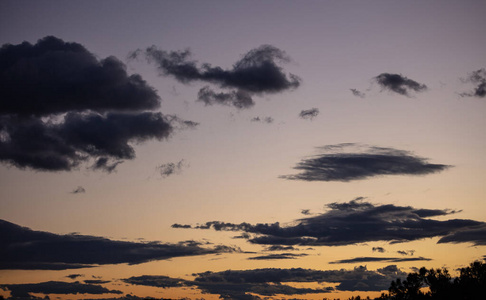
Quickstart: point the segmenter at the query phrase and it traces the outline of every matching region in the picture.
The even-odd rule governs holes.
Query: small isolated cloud
[[[412,256],[413,256],[415,252],[415,250],[400,250],[396,252],[399,253],[399,254],[409,256],[407,255]]]
[[[229,223],[218,221],[211,221],[190,228],[223,231],[239,231],[247,234],[246,238],[250,243],[265,245],[292,246],[334,246],[383,241],[391,243],[400,243],[435,237],[440,237],[439,243],[458,243],[463,242],[478,245],[486,245],[486,226],[484,222],[465,219],[450,219],[442,221],[431,219],[433,217],[446,216],[457,213],[457,211],[445,209],[420,209],[407,206],[397,206],[392,204],[378,205],[356,199],[349,202],[327,204],[328,211],[305,218],[298,219],[288,225],[283,225],[279,222],[250,224],[246,222],[240,223]]]
[[[290,259],[294,259],[300,257],[301,257],[309,255],[304,253],[299,254],[289,253],[280,253],[278,254],[270,254],[261,256],[257,256],[248,258],[250,260],[273,260]]]
[[[408,258],[384,257],[356,257],[356,258],[340,260],[331,262],[328,263],[333,264],[339,264],[356,263],[377,262],[398,262],[417,261],[429,261],[433,259],[421,257]]]
[[[467,78],[463,79],[462,81],[467,83],[467,82],[475,84],[476,86],[473,91],[468,92],[460,93],[460,96],[465,97],[475,97],[482,98],[486,97],[486,69],[482,68],[469,74]]]
[[[311,120],[319,115],[319,109],[317,108],[312,108],[307,110],[303,110],[299,113],[299,117],[303,119],[307,119]]]
[[[356,89],[350,89],[350,90],[354,96],[361,98],[365,98],[366,94]]]
[[[308,209],[302,209],[301,212],[301,214],[306,215],[310,215],[310,210]]]
[[[239,109],[247,109],[252,107],[255,103],[252,98],[250,94],[244,90],[232,91],[228,93],[223,92],[217,93],[212,90],[208,85],[199,90],[198,95],[197,101],[203,102],[206,106],[210,106],[215,104],[233,106]]]
[[[99,265],[127,263],[136,264],[157,260],[163,260],[178,257],[225,253],[236,251],[235,249],[221,245],[208,248],[201,247],[201,244],[193,241],[174,243],[149,242],[145,243],[136,242],[116,241],[101,237],[73,234],[61,235],[45,232],[35,231],[0,219],[0,232],[5,233],[0,236],[0,269],[45,270],[59,270],[95,267]]]
[[[267,251],[283,251],[298,250],[298,249],[292,246],[273,245],[272,245],[264,249]],[[247,238],[249,238],[248,236]]]
[[[410,96],[410,92],[422,92],[428,89],[425,84],[421,84],[402,75],[398,74],[383,73],[373,78],[379,84],[382,88],[398,94],[406,96]]]
[[[0,48],[0,100],[0,162],[22,169],[31,169],[41,171],[69,171],[77,169],[83,162],[96,161],[90,169],[112,172],[121,161],[135,158],[135,151],[132,145],[149,140],[166,140],[174,130],[173,124],[162,113],[149,111],[160,108],[160,98],[153,87],[149,86],[139,74],[127,75],[125,64],[113,56],[101,60],[79,43],[67,42],[49,35],[33,45],[27,42],[16,45],[6,44]]]
[[[262,117],[256,116],[258,117],[254,117],[249,121],[254,122],[260,122],[270,124],[274,122],[274,119],[271,117]]]
[[[415,155],[411,152],[397,149],[347,143],[348,144],[331,145],[318,148],[324,153],[308,158],[304,159],[293,168],[302,171],[300,174],[279,176],[281,178],[291,180],[318,181],[341,181],[345,182],[353,180],[360,180],[378,176],[391,175],[425,175],[440,172],[450,167],[449,165],[437,164],[431,164],[424,158]]]
[[[75,279],[79,277],[83,277],[85,275],[79,274],[69,274],[71,275],[67,275],[66,277],[74,280]]]
[[[81,186],[79,186],[70,193],[75,194],[85,193],[87,191]]]
[[[373,247],[372,250],[374,252],[376,252],[383,253],[387,251],[382,247]]]
[[[156,167],[157,170],[163,178],[176,174],[179,174],[182,170],[184,168],[188,167],[188,165],[183,159],[176,163],[170,163],[162,164]]]
[[[1,288],[10,292],[12,298],[22,298],[33,299],[34,296],[30,293],[53,294],[61,294],[65,295],[72,294],[76,295],[79,294],[122,294],[122,292],[118,290],[110,290],[99,285],[85,284],[77,282],[72,283],[55,281],[29,284],[6,284],[0,285]]]
[[[94,280],[84,280],[84,283],[89,284],[104,284],[109,283],[112,281],[106,280],[92,279]]]

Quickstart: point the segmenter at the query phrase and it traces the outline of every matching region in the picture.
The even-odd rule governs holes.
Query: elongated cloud
[[[213,105],[215,104],[233,106],[239,109],[246,109],[250,108],[256,104],[249,93],[243,90],[234,91],[227,93],[222,92],[218,93],[214,92],[208,85],[199,90],[198,95],[198,101],[202,102],[206,105]]]
[[[475,84],[476,86],[473,91],[468,92],[460,93],[460,96],[465,97],[475,97],[482,98],[486,97],[486,69],[482,68],[469,74],[467,78],[462,81],[467,82],[469,82]]]
[[[223,88],[234,88],[252,93],[276,93],[297,88],[300,84],[300,79],[296,76],[292,74],[287,75],[279,65],[281,63],[289,62],[290,59],[285,52],[271,45],[263,45],[248,52],[238,61],[233,65],[232,69],[226,70],[220,67],[214,67],[207,63],[203,63],[199,67],[197,61],[191,60],[191,53],[189,50],[168,52],[160,49],[154,46],[149,47],[144,50],[138,50],[132,53],[130,57],[133,58],[143,55],[151,62],[155,63],[161,75],[172,76],[182,83],[187,83],[193,81],[201,81],[215,84]]]
[[[382,88],[404,96],[410,96],[410,92],[422,92],[427,90],[427,86],[425,84],[421,84],[400,74],[383,73],[373,78]]]
[[[235,249],[224,246],[216,246],[212,248],[202,248],[198,242],[189,241],[173,244],[156,242],[144,243],[116,241],[101,237],[74,234],[62,235],[32,230],[0,219],[0,245],[0,269],[27,269],[32,270],[36,269],[57,270],[88,267],[94,267],[98,265],[127,263],[132,264],[137,264],[155,260],[160,260],[178,257],[231,252]]]
[[[25,42],[18,45],[4,44],[0,49],[0,82],[4,88],[0,90],[0,156],[0,162],[20,168],[25,168],[43,171],[68,171],[78,168],[82,162],[96,161],[90,169],[112,172],[124,159],[135,159],[135,150],[130,144],[154,139],[159,140],[168,138],[174,130],[175,124],[183,121],[163,115],[159,112],[147,112],[160,107],[160,99],[155,90],[151,87],[138,75],[128,75],[124,64],[114,57],[110,57],[100,60],[80,44],[65,42],[55,37],[50,36],[40,39],[35,45]]]
[[[164,276],[148,275],[123,279],[125,283],[165,288],[170,287],[196,287],[205,293],[214,294],[219,294],[221,298],[238,299],[260,299],[259,296],[273,296],[277,294],[294,295],[325,293],[333,291],[333,287],[325,287],[313,289],[307,288],[296,288],[286,284],[291,282],[310,283],[320,284],[325,283],[338,283],[335,289],[343,291],[379,291],[387,289],[391,281],[397,278],[404,278],[407,274],[398,269],[395,264],[373,271],[362,266],[349,270],[328,270],[324,271],[318,270],[297,268],[287,269],[274,268],[241,270],[229,270],[218,272],[208,272],[193,274],[195,280],[186,280]],[[260,295],[255,296],[249,293]]]
[[[321,214],[296,220],[291,225],[285,226],[278,223],[259,223],[254,225],[249,223],[228,223],[217,221],[208,222],[191,228],[198,229],[213,229],[219,231],[241,231],[245,233],[248,241],[255,244],[270,245],[333,246],[382,241],[393,243],[399,243],[434,237],[441,237],[439,243],[454,242],[452,243],[467,242],[478,245],[486,243],[486,239],[484,234],[485,222],[463,219],[451,219],[442,221],[430,219],[431,217],[446,216],[456,213],[456,211],[436,209],[419,209],[408,206],[397,206],[392,204],[376,205],[358,198],[349,202],[341,203],[332,203],[327,205],[328,211]]]
[[[319,115],[319,109],[317,108],[312,108],[307,110],[303,110],[299,113],[299,117],[303,119],[309,119],[311,120]]]
[[[247,259],[252,260],[272,260],[291,259],[295,259],[299,257],[307,256],[307,254],[301,253],[302,254],[286,253],[280,253],[278,254],[271,254],[259,256],[251,257]]]
[[[346,181],[366,179],[372,177],[388,175],[423,175],[435,173],[442,171],[450,167],[449,165],[428,163],[427,159],[414,155],[412,152],[390,148],[362,145],[350,143],[351,144],[343,144],[326,146],[318,148],[325,153],[304,159],[293,168],[302,172],[300,174],[279,176],[280,178],[292,180],[317,181]]]
[[[85,284],[77,282],[72,283],[56,281],[50,281],[48,282],[37,283],[29,284],[10,284],[0,285],[1,289],[7,290],[11,292],[11,296],[15,298],[23,298],[32,299],[31,293],[54,294],[76,294],[122,294],[122,292],[118,290],[110,290],[99,285],[89,284]]]
[[[394,257],[356,257],[356,258],[340,260],[330,262],[330,264],[340,264],[355,263],[376,262],[398,262],[417,261],[429,261],[433,259],[421,257],[406,258]]]

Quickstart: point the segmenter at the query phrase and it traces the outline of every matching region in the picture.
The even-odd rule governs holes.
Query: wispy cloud
[[[357,258],[339,260],[331,262],[328,263],[333,264],[340,264],[355,263],[376,262],[398,262],[417,261],[429,261],[433,259],[421,257],[406,258],[394,257],[355,257]]]
[[[423,175],[436,173],[444,170],[452,166],[441,164],[431,164],[424,158],[415,155],[411,152],[392,148],[387,148],[350,143],[346,144],[332,145],[317,148],[325,153],[304,159],[293,168],[302,171],[300,174],[279,176],[280,178],[292,180],[317,181],[346,181],[366,179],[372,177],[388,175]]]
[[[87,191],[83,188],[85,187],[79,186],[70,193],[75,194],[85,193]]]
[[[467,242],[479,245],[486,243],[484,222],[465,219],[451,219],[442,221],[430,219],[432,217],[447,216],[458,212],[446,209],[419,209],[408,206],[397,206],[392,204],[378,205],[360,200],[360,199],[342,203],[333,203],[326,205],[329,211],[309,217],[299,219],[286,227],[280,223],[259,223],[254,225],[246,222],[238,224],[214,221],[192,227],[196,229],[213,229],[217,231],[241,231],[245,233],[248,241],[255,244],[270,245],[294,245],[333,246],[382,241],[393,243],[399,243],[435,237],[442,237],[438,243],[451,243]]]
[[[270,124],[274,122],[274,119],[271,117],[262,117],[256,116],[258,117],[254,117],[249,121],[254,122],[260,122],[268,124]]]
[[[61,235],[46,232],[34,231],[0,219],[0,231],[4,233],[0,238],[1,247],[0,252],[0,269],[24,269],[33,270],[37,269],[56,270],[91,267],[107,264],[118,264],[122,263],[137,264],[155,260],[160,260],[178,257],[234,252],[234,248],[220,245],[209,248],[203,248],[200,243],[193,241],[188,241],[176,243],[166,243],[154,242],[142,243],[111,240],[103,237],[73,234]]]
[[[57,281],[51,281],[47,282],[26,284],[8,284],[0,285],[0,287],[11,292],[11,297],[32,299],[33,295],[30,293],[55,294],[62,294],[66,295],[71,294],[122,294],[122,292],[118,290],[110,290],[99,285],[87,284],[76,282],[72,283]]]
[[[250,108],[255,105],[250,93],[243,90],[233,91],[227,93],[223,92],[218,93],[213,91],[209,86],[205,86],[199,90],[197,102],[198,101],[202,102],[206,105],[213,105],[215,104],[233,106],[239,109],[246,109]]]
[[[311,120],[319,115],[319,109],[317,108],[312,108],[307,110],[303,110],[299,113],[299,117],[303,119],[307,119]]]
[[[238,61],[234,64],[232,69],[226,70],[220,67],[214,67],[207,63],[204,63],[199,66],[197,61],[191,59],[192,54],[190,50],[168,52],[160,49],[154,46],[149,47],[144,50],[138,50],[131,53],[130,58],[135,58],[141,55],[145,56],[149,62],[155,63],[161,75],[172,76],[179,81],[183,83],[187,83],[193,81],[200,81],[216,84],[223,88],[234,88],[252,93],[276,93],[296,88],[300,85],[301,79],[292,74],[286,74],[278,64],[291,61],[289,57],[284,51],[270,45],[263,45],[248,52]]]
[[[366,94],[356,89],[350,89],[350,90],[354,96],[361,98],[365,98]]]
[[[412,91],[415,92],[422,92],[428,89],[425,84],[421,84],[400,74],[382,73],[374,78],[374,81],[378,83],[382,88],[398,94],[406,96],[410,96]]]
[[[273,260],[290,259],[294,259],[300,257],[307,256],[308,254],[303,253],[299,254],[291,253],[279,253],[277,254],[271,254],[259,256],[251,257],[247,259],[252,260]]]
[[[170,163],[162,164],[156,167],[156,169],[160,174],[163,178],[176,174],[179,174],[182,170],[184,168],[188,167],[188,165],[185,161],[184,159],[183,159],[176,163]]]
[[[469,74],[468,77],[462,80],[464,82],[469,82],[475,84],[476,86],[473,91],[460,93],[460,96],[465,97],[475,97],[482,98],[486,97],[486,69],[482,68]]]

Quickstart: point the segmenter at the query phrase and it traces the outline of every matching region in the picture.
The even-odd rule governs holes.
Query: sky
[[[320,299],[362,295],[378,296],[393,281],[421,267],[456,269],[486,257],[486,157],[486,1],[1,1],[0,6],[0,254],[0,296],[75,299],[167,298],[180,299]]]

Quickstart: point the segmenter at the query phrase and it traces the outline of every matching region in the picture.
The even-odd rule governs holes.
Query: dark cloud
[[[66,277],[74,280],[75,279],[79,277],[83,277],[85,275],[79,274],[69,274],[71,275],[67,275]]]
[[[462,80],[465,82],[469,82],[475,84],[476,86],[473,91],[469,92],[460,93],[460,96],[465,97],[477,97],[482,98],[486,97],[486,69],[482,68],[469,74],[467,78]]]
[[[182,83],[187,83],[193,81],[200,81],[212,83],[218,85],[223,88],[234,88],[252,93],[276,93],[296,88],[300,85],[300,78],[292,74],[286,74],[278,64],[291,61],[285,52],[271,45],[263,45],[250,51],[234,64],[232,69],[226,70],[220,67],[212,67],[209,63],[204,63],[198,66],[197,61],[191,60],[191,53],[189,50],[168,52],[158,49],[154,46],[149,47],[144,50],[138,50],[132,53],[129,57],[134,58],[143,55],[151,62],[155,63],[161,75],[172,76]]]
[[[393,243],[399,243],[434,237],[443,237],[439,242],[470,242],[478,245],[484,242],[485,223],[466,219],[451,219],[442,221],[431,219],[431,217],[446,216],[456,213],[458,211],[434,209],[418,209],[408,206],[397,206],[392,204],[378,205],[363,201],[359,198],[349,202],[341,203],[332,203],[327,205],[328,211],[317,215],[300,219],[287,226],[283,226],[279,223],[261,223],[255,224],[243,223],[237,224],[214,221],[192,227],[196,229],[213,229],[219,231],[241,231],[248,234],[248,241],[255,244],[272,245],[286,245],[333,246],[382,241]]]
[[[450,167],[449,165],[437,164],[431,164],[424,158],[415,155],[411,152],[392,148],[384,148],[380,147],[354,144],[342,144],[319,147],[325,153],[304,159],[293,168],[302,171],[300,174],[279,176],[280,178],[292,180],[319,181],[344,181],[359,180],[377,176],[390,175],[423,175],[435,173],[442,171]]]
[[[362,98],[365,98],[366,95],[364,95],[366,94],[356,89],[350,89],[350,90],[354,96]]]
[[[264,250],[269,251],[282,251],[297,250],[299,249],[292,246],[287,246],[275,245],[271,245]],[[249,237],[250,236],[246,237],[249,238]]]
[[[413,256],[415,252],[415,250],[400,250],[396,252],[402,255],[408,255]]]
[[[274,122],[274,119],[271,117],[263,117],[261,118],[258,116],[253,118],[249,121],[254,122],[261,122],[265,123],[270,124]]]
[[[177,224],[172,224],[171,227],[174,228],[186,228],[184,229],[192,228],[192,226],[191,225],[183,224],[179,224],[175,223]]]
[[[482,224],[482,225],[455,232],[441,238],[437,243],[471,243],[476,246],[482,245],[486,245],[486,224]]]
[[[303,119],[309,119],[311,120],[319,115],[319,109],[317,108],[312,108],[307,110],[303,110],[299,113],[299,117]]]
[[[184,160],[183,159],[176,163],[170,163],[162,164],[156,167],[156,169],[160,174],[163,178],[176,174],[179,174],[182,170],[184,168],[188,166]]]
[[[218,294],[224,299],[260,299],[260,296],[273,296],[278,294],[291,295],[325,293],[333,291],[333,287],[325,287],[313,289],[305,288],[295,288],[285,284],[292,282],[321,284],[326,283],[337,283],[336,289],[343,291],[381,291],[387,289],[391,281],[400,278],[405,278],[407,274],[398,269],[396,265],[391,265],[372,271],[362,266],[349,270],[329,270],[325,271],[299,268],[285,269],[274,268],[241,270],[229,270],[218,272],[209,271],[201,273],[193,274],[195,280],[186,280],[164,276],[145,275],[122,280],[127,283],[165,288],[172,287],[195,287],[203,291],[203,293]]]
[[[208,85],[199,90],[198,95],[197,101],[203,102],[206,106],[215,104],[233,106],[239,109],[247,109],[252,107],[255,103],[249,93],[243,90],[234,91],[227,93],[222,92],[218,93],[214,92]]]
[[[376,252],[383,253],[387,251],[382,247],[373,247],[372,250],[374,252]]]
[[[74,194],[84,193],[87,191],[81,186],[79,186],[70,193]]]
[[[356,258],[340,260],[331,262],[328,263],[333,264],[339,264],[354,263],[375,262],[397,262],[416,261],[429,261],[433,259],[421,257],[408,258],[384,257],[356,257]]]
[[[109,283],[112,281],[104,280],[95,279],[91,280],[84,280],[84,283],[89,284],[104,284]]]
[[[2,289],[10,291],[12,297],[31,297],[30,293],[55,294],[122,294],[122,292],[117,290],[110,290],[99,285],[85,284],[77,282],[72,283],[55,281],[51,281],[47,282],[38,283],[30,284],[8,284],[0,285]]]
[[[257,256],[248,258],[250,260],[273,260],[290,259],[294,259],[300,257],[301,257],[309,255],[304,253],[299,254],[287,253],[280,253],[278,254],[270,254],[261,256]]]
[[[166,276],[146,275],[142,275],[144,276],[132,277],[126,279],[122,279],[123,282],[130,284],[136,285],[140,285],[156,287],[165,288],[180,287],[187,286],[187,281],[183,279],[173,278]]]
[[[310,215],[310,210],[308,209],[302,209],[301,212],[301,214],[306,215]]]
[[[124,64],[113,56],[98,61],[95,55],[78,43],[68,43],[51,35],[40,40],[34,45],[27,42],[17,45],[5,44],[0,49],[0,81],[2,85],[0,92],[0,115],[42,116],[77,111],[94,111],[102,113],[112,111],[140,111],[158,108],[160,104],[160,99],[155,90],[151,87],[138,75],[128,75]]]
[[[54,37],[47,37],[40,40],[34,46],[26,42],[19,45],[3,45],[0,49],[0,81],[4,87],[0,92],[0,162],[23,169],[28,168],[43,171],[69,171],[77,168],[82,162],[95,161],[90,169],[111,172],[124,160],[135,158],[135,151],[132,144],[154,139],[161,140],[169,137],[174,129],[174,123],[181,124],[181,120],[174,121],[173,117],[165,116],[158,112],[146,112],[160,107],[160,99],[153,88],[147,85],[139,75],[127,75],[124,64],[112,57],[100,61],[81,45],[76,43],[67,43]]]
[[[396,74],[382,73],[373,79],[384,89],[406,96],[410,96],[410,91],[418,92],[422,92],[428,89],[425,84],[421,84],[404,76],[400,74]]]
[[[106,238],[93,236],[71,234],[61,235],[46,232],[34,231],[0,219],[0,262],[0,269],[41,269],[58,270],[75,268],[90,267],[106,264],[118,264],[122,263],[137,264],[155,260],[162,260],[177,257],[224,253],[235,251],[232,247],[216,246],[212,248],[202,248],[200,243],[192,241],[181,242],[174,244],[154,242],[142,243],[110,240]]]

